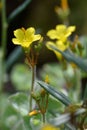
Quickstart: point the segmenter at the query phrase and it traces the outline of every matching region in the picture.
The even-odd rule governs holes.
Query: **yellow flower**
[[[14,31],[14,36],[17,38],[12,38],[12,42],[17,45],[20,45],[24,48],[29,48],[29,46],[30,46],[32,42],[39,40],[40,40],[41,36],[40,34],[36,35],[35,34],[35,29],[33,27],[29,27],[31,28],[27,28],[26,31],[24,28],[18,29]]]
[[[58,25],[57,24],[56,29],[53,29],[47,32],[47,36],[48,36],[52,39],[56,39],[64,43],[67,39],[72,33],[74,30],[75,32],[75,26],[71,26],[67,27],[66,26],[61,24],[62,25]]]
[[[49,125],[45,125],[41,130],[60,130],[60,129],[48,124]]]
[[[62,55],[58,52],[51,48],[50,46],[53,46],[57,48],[62,51],[65,51],[69,46],[69,41],[66,39],[73,33],[71,32],[75,31],[75,26],[71,26],[67,27],[66,26],[61,24],[62,25],[57,25],[56,28],[57,29],[53,29],[47,32],[47,36],[48,36],[51,38],[49,39],[56,40],[55,42],[48,41],[46,45],[48,48],[49,49],[53,50],[57,57],[61,59]]]

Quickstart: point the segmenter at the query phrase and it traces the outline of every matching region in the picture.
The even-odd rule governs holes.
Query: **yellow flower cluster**
[[[27,28],[26,31],[24,28],[18,29],[14,31],[14,36],[17,38],[12,38],[12,42],[17,45],[20,45],[24,48],[29,48],[29,46],[30,46],[32,42],[39,40],[40,40],[41,36],[40,34],[36,35],[35,34],[35,29],[33,27],[29,27],[31,28]]]
[[[51,45],[58,48],[58,49],[62,51],[66,50],[69,46],[69,41],[67,40],[70,35],[71,35],[74,30],[75,32],[75,26],[71,26],[67,27],[67,26],[60,24],[62,25],[58,25],[57,24],[56,29],[49,30],[47,33],[47,35],[50,39],[55,40],[55,42],[51,41],[48,41],[47,44],[46,44],[49,49],[53,50],[58,58],[62,57],[61,56],[61,54],[52,49],[50,46]],[[35,29],[33,27],[29,27],[31,28],[27,28],[26,31],[24,28],[16,29],[14,32],[14,34],[15,38],[12,38],[12,42],[17,45],[20,45],[24,48],[29,48],[30,46],[33,42],[41,39],[41,35],[39,34],[35,35]]]
[[[47,32],[47,35],[50,39],[55,40],[57,40],[55,42],[49,41],[48,41],[46,45],[47,45],[48,48],[52,50],[50,47],[50,45],[51,45],[58,48],[58,49],[62,51],[66,50],[69,46],[69,43],[67,39],[72,33],[74,30],[75,32],[75,26],[71,26],[67,27],[64,25],[58,25],[57,24],[56,29],[53,29]],[[57,56],[58,57],[60,57],[60,53],[57,52],[53,50]]]

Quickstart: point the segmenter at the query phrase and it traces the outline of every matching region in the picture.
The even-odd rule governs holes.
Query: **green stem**
[[[1,70],[0,75],[0,89],[2,92],[2,89],[4,82],[5,66],[4,60],[5,62],[6,49],[7,35],[7,26],[6,13],[6,1],[5,0],[1,0],[2,4],[2,33],[1,46],[0,59],[0,72]]]
[[[86,51],[86,59],[87,57],[87,44],[85,45]]]
[[[44,124],[45,122],[45,113],[42,114],[42,120]]]
[[[74,78],[75,76],[74,82],[74,86],[77,86],[74,88],[77,92],[78,97],[77,95],[78,99],[79,100],[80,100],[81,90],[81,81],[80,83],[81,79],[81,73],[79,69],[77,68],[78,69],[74,69]]]
[[[7,35],[7,29],[8,25],[7,27],[6,13],[6,1],[4,0],[2,0],[2,42],[1,40],[2,45],[3,55],[3,60],[5,57],[6,53],[6,49]]]
[[[0,94],[2,92],[3,80],[3,61],[2,63],[3,59],[2,61],[3,57],[3,52],[1,48],[0,51]]]
[[[32,81],[30,94],[30,100],[29,109],[30,107],[29,111],[32,111],[32,94],[34,89],[36,76],[36,65],[35,65],[33,66],[32,67]]]

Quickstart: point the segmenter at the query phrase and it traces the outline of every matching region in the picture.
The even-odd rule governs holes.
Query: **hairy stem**
[[[30,67],[32,67],[32,81],[30,94],[30,100],[29,109],[30,107],[29,111],[32,111],[32,94],[34,89],[36,76],[36,65]]]

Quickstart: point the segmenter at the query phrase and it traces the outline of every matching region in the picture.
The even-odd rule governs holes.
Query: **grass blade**
[[[40,86],[42,87],[49,93],[58,100],[67,106],[71,104],[72,104],[70,100],[69,100],[67,96],[66,96],[62,93],[53,89],[53,87],[49,85],[44,82],[40,81],[37,81]]]

